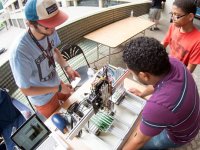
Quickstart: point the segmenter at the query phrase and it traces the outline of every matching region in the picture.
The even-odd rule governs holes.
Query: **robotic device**
[[[71,130],[68,137],[69,139],[73,139],[74,136],[80,136],[80,132],[82,128],[86,127],[88,132],[92,132],[96,134],[100,131],[104,131],[111,125],[112,121],[112,117],[110,116],[114,114],[114,104],[109,98],[111,97],[113,89],[112,85],[111,76],[109,73],[109,69],[112,69],[108,66],[104,66],[100,72],[99,72],[94,80],[91,85],[91,92],[87,98],[79,103],[75,103],[71,105],[69,109],[67,111],[70,115],[72,119],[71,120],[75,123],[73,127],[71,125]],[[102,113],[97,113],[100,111]],[[92,117],[93,115],[97,117]],[[85,125],[88,124],[88,126]],[[101,114],[103,115],[98,115]]]
[[[79,103],[73,103],[68,109],[66,113],[60,114],[67,120],[68,124],[66,124],[68,130],[67,139],[72,139],[76,136],[81,138],[81,134],[83,129],[90,134],[93,134],[100,138],[101,134],[110,134],[114,135],[120,139],[120,142],[118,142],[114,149],[118,149],[124,144],[124,140],[128,137],[131,130],[132,130],[132,126],[127,122],[122,121],[118,115],[115,106],[119,111],[119,106],[121,110],[127,109],[128,112],[134,113],[138,116],[144,105],[144,101],[137,97],[132,97],[128,99],[136,98],[142,106],[140,108],[132,106],[129,101],[123,100],[127,98],[127,93],[123,86],[123,81],[127,76],[129,71],[122,68],[117,68],[110,65],[106,65],[98,72],[94,80],[91,85],[91,89],[90,93],[85,93],[85,98]],[[121,132],[119,128],[124,128]]]
[[[92,84],[92,88],[91,93],[88,98],[87,101],[91,106],[92,104],[93,109],[96,115],[99,109],[106,109],[108,111],[112,111],[112,101],[109,100],[109,98],[112,94],[112,84],[110,80],[109,81],[108,72],[108,68],[106,65],[104,68],[103,66],[103,71],[98,74],[96,78]]]

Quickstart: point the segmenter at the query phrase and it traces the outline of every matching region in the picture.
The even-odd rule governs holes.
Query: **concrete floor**
[[[12,27],[7,31],[6,29],[2,31],[0,31],[0,45],[5,47],[9,49],[12,44],[17,38],[20,33],[24,31],[23,29],[19,29],[14,27]],[[160,21],[160,23],[159,28],[162,30],[158,31],[154,31],[146,30],[146,36],[154,37],[160,41],[163,39],[167,31],[169,24],[169,18],[166,16],[164,16]],[[191,142],[180,148],[172,149],[175,150],[200,150],[200,132],[197,137]],[[122,60],[122,56],[121,58],[122,53],[117,53],[119,54],[113,55],[111,57],[111,64],[115,65],[113,66],[118,66],[125,67],[125,65]],[[197,86],[200,94],[200,66],[198,66],[195,71],[194,70],[193,76],[197,84]],[[6,61],[8,60],[9,52],[9,51],[4,54],[0,55],[0,65],[1,65]],[[108,58],[105,58],[96,63],[97,67],[99,68],[108,62]],[[115,49],[112,49],[112,53],[114,53],[119,51],[122,49],[119,47]],[[199,25],[200,20],[194,20],[198,27]],[[143,18],[147,18],[147,16],[142,16]],[[166,12],[162,13],[165,14],[165,13]],[[137,35],[140,36],[142,35]]]

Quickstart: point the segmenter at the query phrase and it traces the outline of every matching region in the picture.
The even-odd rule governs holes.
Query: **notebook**
[[[66,150],[68,146],[67,145],[64,141],[62,141],[58,135],[55,134],[57,133],[52,133],[47,127],[38,117],[35,113],[33,116],[32,116],[19,128],[17,130],[11,137],[11,138],[13,141],[20,149],[25,150],[64,150],[64,149]]]

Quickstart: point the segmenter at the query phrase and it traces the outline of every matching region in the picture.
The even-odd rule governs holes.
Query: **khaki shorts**
[[[161,9],[153,8],[151,8],[149,14],[149,18],[152,20],[159,20],[161,16]]]

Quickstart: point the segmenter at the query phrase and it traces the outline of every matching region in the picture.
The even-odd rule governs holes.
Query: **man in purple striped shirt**
[[[142,93],[136,89],[131,89],[129,90],[139,96],[144,97],[152,93],[152,95],[146,104],[142,113],[142,119],[137,129],[135,134],[132,135],[124,146],[123,150],[136,149],[142,148],[143,149],[165,149],[180,146],[192,140],[198,133],[200,128],[199,97],[195,82],[192,76],[185,66],[181,62],[174,58],[169,58],[164,47],[160,43],[160,42],[153,38],[143,37],[139,37],[128,43],[124,49],[123,58],[129,69],[139,82],[149,86]]]

